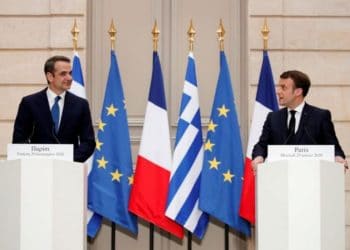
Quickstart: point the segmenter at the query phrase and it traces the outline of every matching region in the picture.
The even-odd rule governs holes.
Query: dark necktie
[[[58,132],[59,124],[60,109],[58,103],[61,98],[60,96],[56,96],[55,99],[53,107],[52,105],[51,113],[53,121],[55,125],[55,130],[56,134]]]
[[[295,110],[291,110],[290,112],[291,116],[291,118],[289,122],[289,126],[288,128],[289,134],[290,134],[294,135],[295,133],[295,125],[296,121],[295,116],[296,111]]]
[[[294,142],[295,129],[295,125],[296,121],[295,116],[296,111],[294,110],[290,110],[292,111],[289,111],[291,115],[290,122],[289,120],[288,133],[288,144],[293,144]]]

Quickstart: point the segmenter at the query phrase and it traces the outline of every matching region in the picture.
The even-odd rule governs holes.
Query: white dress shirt
[[[295,124],[295,134],[297,133],[299,126],[302,112],[305,105],[305,101],[304,101],[294,109],[292,109],[296,111],[295,116],[296,123]],[[291,118],[291,115],[289,111],[293,110],[289,108],[288,109],[288,113],[287,124],[287,128],[289,123],[289,122]]]
[[[57,95],[49,88],[47,88],[47,95],[50,111],[51,111],[53,104],[54,106],[55,99]],[[62,98],[58,101],[59,109],[59,123],[60,125],[62,114],[62,113],[64,105],[64,101],[66,92],[64,92],[60,95],[58,95]]]

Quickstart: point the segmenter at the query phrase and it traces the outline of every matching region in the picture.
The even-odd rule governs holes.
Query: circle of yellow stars
[[[208,160],[210,170],[219,170],[220,166],[223,163],[220,161],[214,156],[211,160]],[[218,113],[218,117],[220,117],[227,118],[230,111],[224,104],[217,108]],[[233,173],[232,174],[229,168],[226,172],[222,173],[224,183],[225,182],[227,182],[232,183],[232,181],[235,176]],[[210,139],[207,139],[204,145],[204,150],[207,151],[213,152],[215,145]],[[216,123],[211,119],[208,124],[208,130],[207,128],[208,133],[210,132],[215,133],[217,128],[220,125]]]
[[[105,107],[106,111],[106,116],[111,116],[116,117],[117,111],[118,113],[118,109],[112,102],[109,106]],[[109,162],[102,154],[101,158],[97,159],[96,160],[98,169],[102,169],[106,170],[106,169]],[[111,177],[111,181],[114,181],[121,182],[121,177],[122,179],[123,175],[118,169],[115,169],[115,171],[110,173]],[[99,131],[105,132],[104,131],[106,125],[107,127],[107,123],[103,122],[102,119],[100,119],[97,126]],[[96,150],[101,152],[104,143],[97,138],[96,141]],[[128,185],[132,185],[134,181],[134,175],[132,174],[132,175],[127,177],[128,179]],[[125,100],[123,100],[124,106],[124,110],[126,107]]]

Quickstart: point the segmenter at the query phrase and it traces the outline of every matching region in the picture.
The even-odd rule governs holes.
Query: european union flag
[[[130,190],[133,180],[132,158],[131,155],[130,140],[124,96],[115,52],[111,50],[111,61],[109,73],[101,115],[98,126],[98,130],[92,170],[89,176],[88,203],[88,208],[94,212],[114,222],[124,228],[129,230],[133,233],[137,234],[137,220],[135,215],[131,214],[128,210],[128,206]]]
[[[241,194],[243,174],[243,156],[239,126],[234,102],[234,98],[229,71],[224,51],[220,51],[220,71],[210,119],[208,126],[207,138],[204,147],[204,155],[200,193],[199,207],[203,210],[236,230],[250,236],[250,225],[239,216],[239,210]]]

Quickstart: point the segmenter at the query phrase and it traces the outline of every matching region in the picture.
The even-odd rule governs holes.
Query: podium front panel
[[[29,159],[25,160],[18,160],[4,161],[0,163],[0,198],[2,202],[2,206],[0,206],[0,249],[19,250],[86,250],[86,224],[85,220],[86,198],[86,171],[83,165],[84,164],[57,160]]]
[[[344,175],[342,166],[340,164],[324,161],[300,160],[294,161],[281,161],[261,164],[258,168],[257,177],[256,203],[257,219],[257,250],[324,250],[345,249],[345,208]]]

